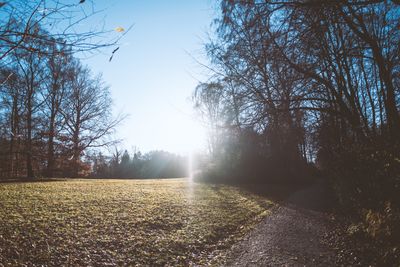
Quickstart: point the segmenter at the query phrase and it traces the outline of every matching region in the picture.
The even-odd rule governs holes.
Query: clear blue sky
[[[184,154],[194,149],[200,149],[206,145],[204,128],[196,117],[190,97],[199,79],[203,79],[201,67],[194,61],[193,56],[201,61],[205,61],[203,45],[206,39],[210,24],[215,14],[215,2],[208,0],[183,0],[167,1],[145,0],[141,1],[105,0],[101,1],[95,0],[96,9],[107,8],[105,21],[106,28],[127,27],[133,23],[133,28],[121,41],[121,46],[111,62],[108,62],[112,49],[105,49],[103,53],[83,61],[96,73],[101,72],[106,83],[111,86],[111,91],[114,102],[114,111],[129,114],[129,118],[119,127],[117,137],[125,139],[122,146],[130,150],[133,145],[137,147],[143,152],[159,149]]]

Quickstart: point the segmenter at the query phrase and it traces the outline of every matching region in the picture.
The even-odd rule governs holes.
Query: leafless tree
[[[78,175],[80,161],[82,154],[85,149],[104,146],[113,144],[116,140],[107,141],[105,138],[113,133],[114,129],[122,121],[123,115],[116,118],[112,118],[112,103],[109,90],[102,80],[101,75],[93,78],[88,68],[81,65],[77,61],[71,77],[72,84],[70,89],[66,95],[60,111],[63,117],[65,124],[63,134],[67,146],[71,154],[71,160],[73,164],[73,175]]]
[[[68,53],[64,53],[65,47],[55,44],[51,47],[52,53],[47,56],[48,60],[44,91],[43,96],[45,104],[42,110],[43,126],[44,131],[43,134],[46,139],[47,137],[47,163],[45,176],[49,177],[53,177],[54,173],[56,156],[55,157],[56,147],[56,141],[59,132],[62,128],[64,124],[63,117],[61,113],[62,104],[72,83],[71,79],[74,65],[74,58]]]
[[[213,88],[223,97],[219,103],[236,111],[241,129],[250,128],[265,137],[265,148],[273,155],[283,155],[293,163],[295,158],[313,160],[326,152],[332,155],[338,155],[356,144],[363,146],[385,143],[388,148],[398,143],[400,98],[399,84],[400,54],[400,4],[396,1],[316,1],[221,1],[221,15],[216,21],[216,36],[205,46],[212,63],[207,67],[215,73],[207,83],[222,82],[221,86]],[[197,90],[208,91],[207,87],[201,86]],[[210,102],[204,98],[202,102]],[[231,126],[235,124],[230,120]]]
[[[104,26],[88,25],[95,24],[96,17],[104,11],[95,9],[94,1],[75,1],[48,0],[26,1],[15,0],[0,3],[0,67],[1,71],[0,90],[1,99],[0,114],[0,123],[4,129],[0,137],[1,149],[4,153],[2,168],[5,176],[17,176],[25,172],[27,177],[34,177],[36,173],[47,176],[60,175],[60,169],[70,168],[64,164],[68,161],[65,155],[69,153],[77,174],[83,151],[88,148],[100,146],[114,142],[110,140],[105,141],[104,137],[110,134],[122,117],[111,119],[111,103],[108,88],[103,85],[100,78],[83,77],[90,74],[88,69],[82,67],[76,57],[77,52],[81,56],[87,53],[92,53],[104,47],[115,46],[120,38],[130,30],[119,27],[115,30],[105,30]],[[48,153],[38,153],[44,150]]]

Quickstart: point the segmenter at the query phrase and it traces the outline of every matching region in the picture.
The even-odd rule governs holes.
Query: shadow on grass
[[[247,191],[267,198],[281,205],[290,205],[297,208],[322,212],[329,212],[333,210],[335,206],[335,201],[331,190],[325,182],[321,181],[315,181],[312,183],[300,183],[296,184],[284,183],[260,184],[242,184],[236,185]]]
[[[11,178],[9,179],[4,179],[0,180],[0,184],[17,183],[29,183],[46,182],[55,182],[66,181],[70,179],[64,178]]]

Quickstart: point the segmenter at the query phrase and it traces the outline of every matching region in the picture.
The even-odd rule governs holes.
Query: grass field
[[[232,244],[267,214],[274,204],[266,199],[233,187],[192,183],[185,179],[170,179],[166,180],[63,180],[47,182],[17,183],[0,183],[0,265],[48,265],[52,266],[69,265],[76,266],[89,265],[93,266],[134,265],[217,265],[223,262],[225,254]]]

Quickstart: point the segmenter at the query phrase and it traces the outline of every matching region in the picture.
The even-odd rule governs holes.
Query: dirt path
[[[288,198],[283,205],[275,209],[272,214],[268,216],[252,231],[239,243],[234,246],[229,259],[226,265],[229,266],[335,266],[335,252],[324,243],[327,234],[331,228],[328,217],[328,214],[322,211],[326,206],[326,193],[321,185],[314,185],[299,191]]]

